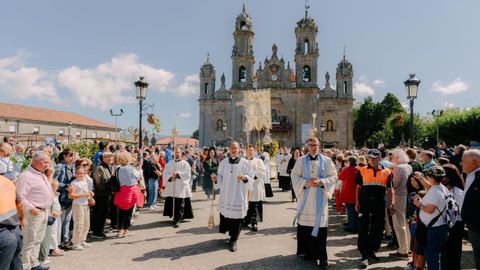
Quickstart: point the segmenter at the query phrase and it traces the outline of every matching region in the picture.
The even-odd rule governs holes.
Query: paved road
[[[99,269],[103,270],[134,269],[164,269],[187,270],[196,269],[201,270],[276,269],[318,269],[308,262],[296,256],[296,243],[295,236],[296,228],[292,227],[292,221],[295,211],[296,203],[290,203],[290,193],[276,190],[274,198],[270,198],[264,205],[264,222],[259,224],[259,231],[255,233],[245,230],[241,233],[237,252],[233,253],[227,250],[226,240],[229,236],[218,233],[218,223],[212,231],[206,227],[210,211],[210,202],[206,200],[202,191],[195,192],[192,201],[195,219],[182,223],[178,229],[172,228],[172,222],[162,216],[163,202],[159,203],[159,211],[142,211],[132,227],[135,234],[124,238],[111,237],[102,241],[92,241],[92,247],[83,251],[68,251],[64,257],[55,257],[51,259],[51,269]],[[356,235],[348,235],[343,232],[342,215],[331,215],[328,236],[328,252],[330,265],[329,269],[357,269],[359,261],[359,254],[356,249]],[[406,262],[393,260],[387,256],[390,251],[383,246],[378,254],[381,259],[379,263],[370,266],[369,269],[404,269]],[[464,249],[464,267],[473,269],[471,246],[465,244]],[[219,217],[217,211],[215,216],[217,224]]]

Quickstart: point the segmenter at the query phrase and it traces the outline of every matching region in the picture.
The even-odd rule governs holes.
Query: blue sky
[[[294,66],[293,60],[295,41],[294,32],[295,24],[304,14],[304,1],[298,0],[240,0],[110,1],[2,1],[0,8],[0,89],[1,101],[72,111],[107,122],[114,123],[108,109],[124,109],[125,115],[119,118],[119,126],[124,128],[138,123],[138,106],[134,97],[133,82],[142,74],[150,84],[147,101],[155,104],[154,112],[160,116],[164,133],[170,133],[175,117],[181,134],[191,134],[198,126],[198,74],[208,52],[217,72],[217,88],[223,71],[230,87],[232,35],[235,20],[245,1],[247,11],[253,19],[253,27],[255,32],[254,49],[257,64],[271,54],[271,45],[277,43],[278,53]],[[438,108],[480,106],[478,66],[476,62],[480,60],[480,38],[478,34],[480,1],[476,0],[451,1],[447,0],[401,1],[372,0],[368,1],[348,0],[323,1],[311,0],[309,13],[319,27],[318,41],[320,52],[318,70],[321,86],[326,70],[334,75],[336,65],[342,58],[343,46],[347,47],[347,58],[354,65],[355,96],[358,101],[370,94],[378,101],[388,92],[396,93],[402,103],[407,103],[402,82],[413,72],[422,80],[415,109],[423,114]]]

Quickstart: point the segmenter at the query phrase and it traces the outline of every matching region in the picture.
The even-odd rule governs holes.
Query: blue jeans
[[[62,222],[61,229],[61,243],[66,244],[64,243],[68,243],[71,239],[71,236],[70,225],[72,218],[72,208],[70,205],[67,209],[65,206],[62,206],[62,210],[61,221]]]
[[[10,228],[0,228],[0,269],[20,270],[23,269],[21,260],[22,240],[22,233],[18,226]]]
[[[440,225],[442,226],[432,227],[428,228],[427,235],[427,243],[425,249],[425,256],[428,266],[428,270],[442,270],[447,269],[446,258],[446,250],[449,227],[446,225]]]
[[[158,196],[159,182],[157,178],[150,178],[152,179],[148,179],[148,194],[149,192],[148,200],[148,204],[150,207],[155,206],[158,198]]]
[[[345,204],[347,210],[348,224],[347,228],[353,230],[357,230],[357,214],[355,210],[355,204]]]

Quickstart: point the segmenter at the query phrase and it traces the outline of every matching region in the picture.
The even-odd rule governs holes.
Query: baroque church
[[[295,28],[296,45],[293,68],[283,58],[279,58],[277,45],[273,44],[271,57],[264,60],[255,71],[255,58],[253,48],[254,32],[251,18],[247,13],[244,4],[242,12],[236,17],[231,58],[232,64],[232,84],[229,90],[226,86],[224,73],[221,75],[220,88],[216,89],[216,74],[214,66],[207,60],[200,68],[199,123],[200,146],[219,145],[227,145],[229,140],[236,140],[244,144],[249,141],[254,143],[265,135],[264,131],[252,132],[248,141],[242,125],[246,120],[242,107],[237,104],[242,101],[242,92],[270,89],[272,126],[270,133],[271,138],[277,140],[281,146],[293,147],[303,145],[308,137],[314,121],[323,148],[351,148],[353,143],[353,121],[352,117],[353,101],[353,65],[343,57],[336,69],[336,84],[335,89],[330,83],[330,75],[326,72],[324,86],[319,88],[317,64],[320,55],[317,40],[318,28],[315,22],[308,14],[308,10],[305,11],[305,16],[298,21]],[[312,120],[315,113],[316,121]]]

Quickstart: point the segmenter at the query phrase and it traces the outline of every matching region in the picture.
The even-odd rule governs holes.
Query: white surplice
[[[249,162],[251,171],[252,171],[254,180],[252,186],[253,184],[253,190],[250,192],[249,201],[254,202],[264,201],[265,199],[265,188],[264,184],[265,172],[265,167],[263,161],[259,158],[254,158],[250,160],[247,161]]]
[[[248,162],[245,158],[237,157],[241,159],[235,164],[230,164],[230,158],[225,158],[220,162],[217,173],[217,183],[215,187],[220,189],[218,204],[218,210],[225,218],[242,219],[247,215],[248,204],[247,199],[247,190],[253,190],[253,173]],[[247,182],[237,181],[237,177],[242,175],[246,176]]]
[[[175,188],[175,198],[187,198],[192,197],[191,189],[190,185],[191,173],[191,168],[187,161],[183,160],[178,161],[172,160],[167,163],[163,172],[163,183],[165,187],[164,191],[162,193],[162,197],[173,197],[173,193]],[[176,181],[168,181],[172,176],[174,171],[176,171],[178,175]]]
[[[325,167],[326,169],[326,178],[321,178],[317,175],[318,171],[319,161],[311,160],[310,173],[312,177],[316,175],[324,185],[323,200],[323,206],[320,224],[320,227],[328,227],[328,199],[332,196],[334,185],[338,178],[337,172],[335,168],[335,165],[331,159],[325,156],[323,156],[327,163]],[[299,225],[312,227],[315,225],[316,215],[316,189],[322,187],[311,187],[304,207],[302,212],[298,218],[297,221]],[[299,204],[303,201],[303,197],[305,194],[305,184],[308,180],[302,174],[302,169],[304,161],[310,156],[306,155],[297,159],[296,163],[291,174],[292,184]]]
[[[264,157],[263,160],[263,162],[265,167],[265,171],[264,184],[268,184],[272,183],[270,181],[271,174],[270,165],[270,157],[268,152],[262,152],[264,153],[260,155]]]

